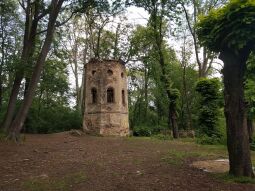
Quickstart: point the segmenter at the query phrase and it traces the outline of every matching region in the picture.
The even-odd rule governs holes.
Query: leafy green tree
[[[207,16],[201,17],[197,26],[197,32],[200,43],[208,48],[212,51],[221,53],[219,57],[224,63],[223,73],[224,79],[224,89],[225,109],[225,113],[227,129],[227,142],[229,154],[230,168],[229,173],[235,176],[243,176],[254,177],[250,155],[249,142],[247,126],[247,117],[246,106],[244,98],[244,78],[247,65],[246,64],[252,50],[254,50],[255,40],[254,30],[255,22],[255,0],[231,0],[227,5],[216,10],[212,10]]]
[[[171,104],[170,104],[172,96],[171,95],[171,89],[173,89],[171,80],[167,77],[167,62],[165,56],[165,39],[167,31],[166,22],[167,24],[167,17],[168,19],[172,19],[174,18],[173,13],[177,13],[173,11],[176,7],[177,2],[169,1],[156,1],[150,0],[138,1],[134,0],[133,2],[136,6],[141,7],[143,7],[149,13],[150,17],[148,23],[148,25],[151,31],[151,36],[153,48],[156,50],[156,54],[155,57],[160,66],[161,74],[161,81],[162,81],[164,85],[164,89],[169,100],[168,106],[170,107],[168,108],[169,114],[168,113],[169,120],[169,125],[171,124],[173,132],[173,136],[174,138],[178,138],[178,127],[176,122],[177,116],[177,112],[175,108],[171,108]]]
[[[18,3],[13,0],[8,0],[6,1],[1,1],[0,4],[0,112],[2,109],[2,107],[6,105],[6,102],[9,95],[10,88],[12,81],[14,73],[14,69],[17,64],[17,60],[20,55],[22,33],[20,32],[22,29],[22,22],[18,14]]]
[[[220,84],[219,79],[215,78],[213,79],[201,79],[197,82],[196,87],[196,91],[200,94],[199,103],[199,109],[198,126],[199,124],[198,131],[199,135],[201,136],[205,135],[209,137],[218,137],[219,139],[220,135],[219,130],[217,129],[219,122],[219,102],[220,94],[219,90],[220,88]]]
[[[253,140],[253,135],[254,129],[253,124],[255,117],[255,74],[254,76],[255,68],[255,59],[254,52],[249,58],[248,62],[247,63],[246,79],[245,84],[245,100],[247,103],[248,107],[247,124],[249,135],[249,140],[251,144]]]

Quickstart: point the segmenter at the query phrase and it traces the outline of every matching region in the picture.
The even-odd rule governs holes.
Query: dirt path
[[[49,135],[26,135],[26,141],[20,145],[16,145],[12,143],[0,142],[0,191],[7,191],[32,190],[45,191],[43,190],[101,191],[105,190],[110,191],[148,191],[152,190],[195,191],[255,191],[255,185],[227,183],[222,182],[207,173],[189,166],[189,162],[195,159],[191,157],[180,164],[177,160],[179,157],[172,159],[168,153],[172,150],[188,152],[193,149],[194,145],[190,143],[181,143],[174,141],[163,141],[147,139],[131,138],[113,138],[85,136],[77,137],[72,136],[67,133],[60,133]]]

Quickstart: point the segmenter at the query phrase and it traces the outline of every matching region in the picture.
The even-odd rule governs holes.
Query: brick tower
[[[129,135],[128,107],[127,84],[127,80],[125,68],[124,63],[118,60],[102,60],[92,59],[86,64],[85,69],[85,109],[83,123],[83,129],[88,133],[107,136],[111,135],[116,136],[125,136]]]

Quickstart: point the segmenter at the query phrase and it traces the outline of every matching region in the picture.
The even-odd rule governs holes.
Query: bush
[[[250,150],[255,151],[255,135],[252,140],[252,143],[250,143]]]
[[[213,145],[221,143],[221,138],[216,135],[212,135],[211,137],[204,135],[200,137],[198,137],[197,136],[196,141],[198,144],[207,145]]]
[[[152,129],[149,127],[145,125],[141,125],[139,126],[135,126],[133,130],[133,135],[136,136],[144,136],[148,137],[152,135]]]
[[[198,132],[199,136],[207,135],[205,136],[210,137],[216,137],[214,136],[220,137],[220,133],[218,128],[217,128],[219,124],[220,110],[219,108],[220,104],[219,99],[220,101],[220,94],[219,90],[220,88],[220,84],[218,79],[214,78],[215,79],[200,79],[196,85],[196,91],[201,95],[199,99],[199,112],[198,123],[199,127]]]
[[[82,118],[80,113],[67,107],[59,106],[61,107],[46,108],[42,108],[39,114],[37,109],[33,108],[32,107],[30,111],[27,119],[25,123],[24,130],[27,133],[52,133],[70,130],[71,129],[77,129],[81,128],[82,122]]]

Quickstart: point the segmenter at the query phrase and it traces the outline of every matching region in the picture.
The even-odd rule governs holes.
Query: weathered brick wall
[[[121,136],[125,136],[129,134],[128,111],[127,81],[125,66],[121,62],[114,60],[92,60],[86,64],[85,73],[85,109],[83,125],[84,130],[89,133],[94,134],[108,135]],[[114,91],[114,98],[113,103],[107,103],[107,89],[111,87]],[[92,89],[94,88],[96,91],[96,103],[93,103]],[[122,91],[124,91],[124,104],[123,101],[123,95]]]

